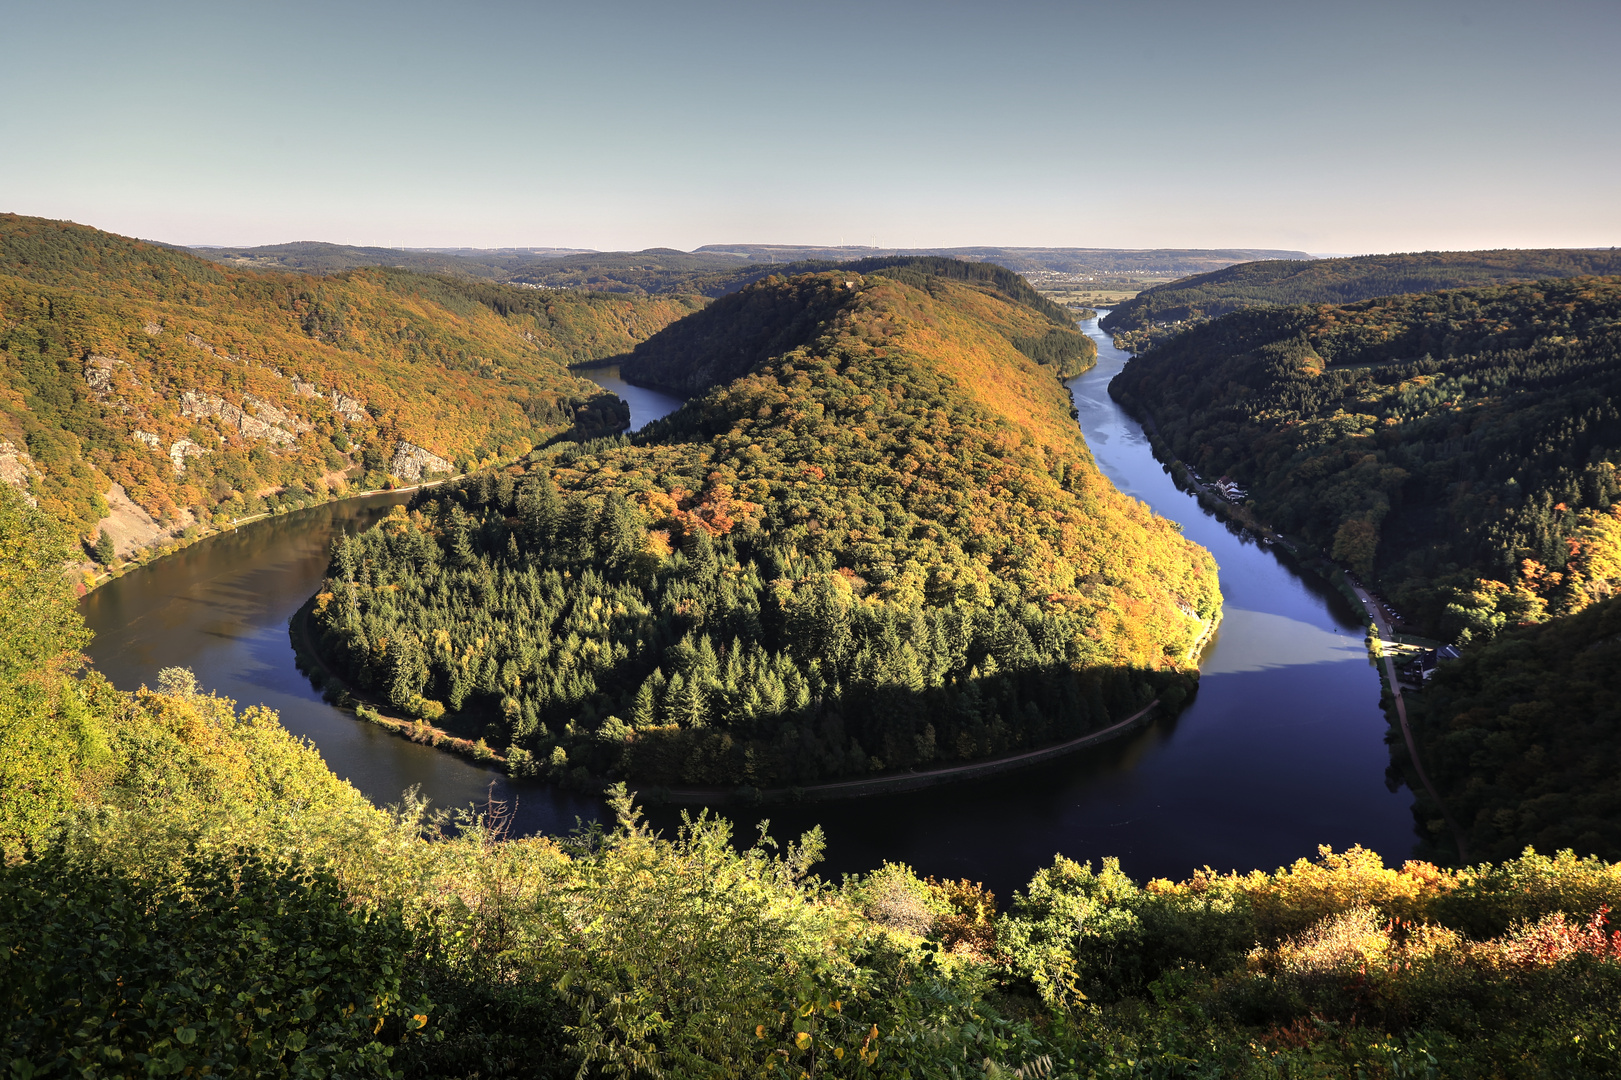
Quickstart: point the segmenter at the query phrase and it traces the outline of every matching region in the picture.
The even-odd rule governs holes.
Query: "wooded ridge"
[[[622,365],[628,375],[695,394],[685,407],[630,439],[567,445],[535,455],[532,465],[419,496],[409,513],[340,545],[317,614],[328,657],[400,707],[451,712],[520,762],[560,778],[623,775],[650,782],[777,786],[985,757],[1063,740],[1123,717],[1157,696],[1174,708],[1192,688],[1190,648],[1220,607],[1212,560],[1139,502],[1121,496],[1097,470],[1077,431],[1058,372],[1021,353],[1015,341],[1043,340],[1066,317],[1013,300],[999,267],[932,261],[861,272],[854,269],[764,281],[718,301],[640,346]]]
[[[1376,297],[1463,287],[1480,287],[1548,278],[1621,273],[1621,253],[1611,250],[1551,249],[1509,250],[1464,252],[1432,252],[1305,260],[1281,259],[1247,262],[1151,287],[1112,308],[1099,325],[1124,339],[1123,343],[1138,351],[1194,324],[1246,307],[1352,303]]]
[[[454,471],[483,460],[515,457],[558,433],[609,434],[625,426],[622,404],[569,371],[568,365],[613,356],[703,304],[698,298],[643,299],[539,291],[393,269],[356,270],[329,277],[227,269],[177,250],[66,223],[6,214],[0,224],[0,474],[90,542],[108,513],[109,494],[124,495],[167,532],[324,498],[332,492]]]

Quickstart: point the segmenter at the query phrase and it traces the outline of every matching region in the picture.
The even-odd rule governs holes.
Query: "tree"
[[[104,566],[110,566],[117,556],[114,541],[105,529],[101,529],[98,534],[93,550],[96,561]]]
[[[1379,542],[1379,532],[1377,526],[1366,520],[1354,519],[1344,523],[1336,533],[1332,553],[1335,560],[1349,563],[1361,576],[1368,577],[1373,574],[1375,553]]]
[[[93,713],[86,707],[77,684],[68,677],[81,663],[80,651],[90,640],[61,569],[72,552],[60,530],[43,512],[28,505],[9,485],[0,484],[0,847],[40,838],[70,803],[84,773],[105,755],[105,738]]]

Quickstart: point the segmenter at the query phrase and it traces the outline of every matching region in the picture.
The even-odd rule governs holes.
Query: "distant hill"
[[[1311,303],[1332,304],[1352,303],[1374,297],[1464,287],[1477,287],[1542,278],[1621,273],[1621,253],[1615,250],[1507,249],[1469,252],[1432,252],[1308,260],[1286,258],[1244,263],[1145,289],[1137,297],[1115,306],[1099,325],[1117,334],[1163,329],[1172,331],[1246,307]]]
[[[509,276],[512,282],[550,288],[588,289],[637,295],[690,294],[715,298],[732,292],[772,274],[794,274],[832,267],[832,261],[751,259],[731,254],[704,252],[687,253],[665,247],[636,252],[587,253],[531,262]]]
[[[240,270],[175,249],[62,222],[3,214],[0,224],[0,474],[87,540],[108,525],[121,553],[196,523],[326,498],[332,491],[444,471],[487,457],[511,457],[572,426],[589,435],[622,428],[622,406],[567,367],[620,353],[697,307],[701,301],[540,291],[392,268],[354,269],[335,276]]]
[[[342,245],[314,241],[246,248],[212,247],[191,249],[193,253],[208,260],[243,269],[263,271],[285,270],[307,273],[330,274],[358,268],[376,266],[417,270],[421,272],[460,275],[503,281],[533,263],[579,252],[568,249],[506,249],[490,250],[468,249],[400,249]]]
[[[1066,273],[1146,273],[1158,276],[1198,274],[1237,263],[1263,259],[1311,259],[1306,252],[1263,249],[1146,249],[1005,247],[991,246],[940,248],[886,248],[740,244],[701,246],[694,253],[726,254],[760,261],[771,259],[782,262],[808,259],[840,262],[880,257],[927,256],[994,263],[1022,274],[1043,271]]]
[[[459,249],[409,250],[302,242],[251,248],[197,248],[193,252],[206,259],[248,269],[330,273],[367,266],[384,266],[460,275],[536,287],[579,289],[645,295],[688,293],[712,298],[728,294],[767,276],[813,272],[847,262],[904,257],[933,257],[993,263],[1022,274],[1137,275],[1160,279],[1196,274],[1255,259],[1310,259],[1304,252],[1257,249],[1118,249],[989,247],[890,249],[857,246],[749,245],[705,245],[690,253],[663,247],[633,252],[587,252],[558,249]]]
[[[768,357],[790,351],[824,334],[829,317],[846,306],[843,298],[822,288],[820,276],[787,279],[779,288],[745,290],[718,299],[704,317],[685,320],[638,347],[620,363],[623,374],[634,381],[687,395],[743,375]],[[1017,274],[995,265],[944,259],[900,256],[865,259],[841,264],[840,269],[856,275],[874,273],[927,290],[931,281],[958,281],[1004,303],[987,306],[983,318],[1025,355],[1069,378],[1095,363],[1096,345],[1076,328],[1073,318],[1062,308],[1041,296]],[[793,280],[806,283],[808,294],[792,284]]]

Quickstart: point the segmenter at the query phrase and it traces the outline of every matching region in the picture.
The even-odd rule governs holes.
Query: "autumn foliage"
[[[401,705],[417,697],[441,701],[497,744],[518,745],[541,770],[561,779],[618,774],[653,783],[772,787],[983,758],[1075,737],[1159,701],[1174,709],[1193,684],[1191,649],[1220,607],[1211,558],[1142,504],[1119,494],[1097,470],[1080,438],[1056,373],[1025,356],[1003,331],[1047,318],[976,281],[929,277],[921,283],[842,272],[763,281],[652,338],[635,355],[668,384],[703,383],[686,407],[629,439],[575,443],[535,456],[527,471],[488,475],[418,500],[415,513],[339,545],[321,621],[327,651],[360,685]],[[755,363],[740,376],[710,363],[692,342],[755,341]]]

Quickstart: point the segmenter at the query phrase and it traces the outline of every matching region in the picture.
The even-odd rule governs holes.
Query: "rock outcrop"
[[[305,380],[295,374],[291,379],[293,389],[300,397],[323,398],[329,402],[338,416],[347,422],[371,422],[371,417],[365,410],[365,402],[336,390],[324,394],[317,384]]]
[[[414,481],[420,481],[425,474],[440,473],[449,473],[453,471],[452,463],[435,455],[423,448],[403,440],[398,443],[388,466],[389,473],[399,478]]]
[[[17,489],[31,506],[37,506],[37,500],[29,491],[29,480],[41,474],[33,466],[29,455],[21,451],[8,440],[0,439],[0,482],[8,484]]]
[[[169,453],[176,475],[183,475],[186,470],[185,462],[187,458],[206,454],[210,452],[187,438],[183,438],[171,445]]]
[[[90,355],[85,359],[84,376],[92,396],[99,400],[105,400],[112,389],[112,372],[114,367],[124,362],[114,358],[98,355]]]
[[[296,434],[313,430],[313,425],[292,414],[285,411],[269,402],[249,394],[244,396],[245,402],[253,408],[255,417],[273,425],[290,430]]]
[[[250,415],[238,406],[233,405],[218,396],[191,391],[185,391],[181,393],[182,416],[217,418],[228,428],[249,439],[268,439],[281,444],[288,444],[296,441],[296,436],[291,432]]]
[[[370,422],[371,417],[365,410],[364,403],[358,399],[349,396],[334,390],[329,396],[329,400],[337,414],[347,422]]]

